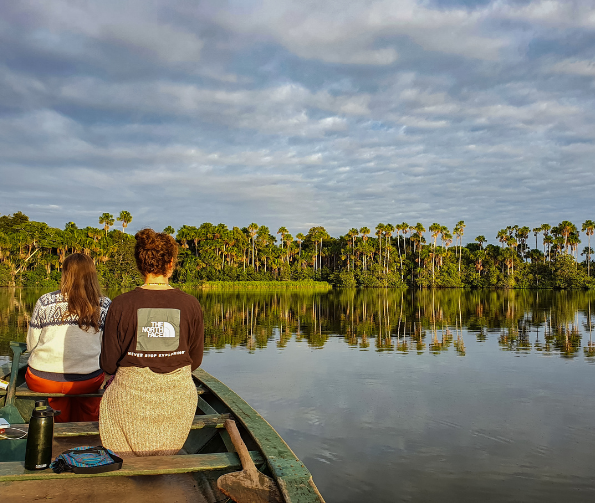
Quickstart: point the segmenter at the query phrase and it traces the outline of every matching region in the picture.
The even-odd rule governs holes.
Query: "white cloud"
[[[366,2],[352,1],[336,2],[292,2],[277,0],[265,0],[247,15],[238,16],[233,8],[242,9],[237,2],[231,2],[231,8],[219,12],[217,19],[222,25],[243,33],[261,36],[266,34],[300,57],[335,63],[385,65],[397,62],[398,52],[393,42],[386,42],[378,48],[376,41],[380,38],[408,37],[426,50],[459,55],[472,58],[494,60],[499,57],[499,51],[509,43],[506,38],[486,35],[481,23],[490,15],[491,7],[470,11],[463,9],[431,9],[425,3],[412,0],[397,1],[381,0]]]
[[[550,65],[547,71],[554,73],[571,74],[591,77],[595,76],[595,61],[587,60],[566,59]]]

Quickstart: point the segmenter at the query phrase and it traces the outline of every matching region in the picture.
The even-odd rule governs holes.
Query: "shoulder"
[[[47,293],[43,295],[38,299],[37,303],[40,307],[44,307],[53,305],[62,302],[66,302],[61,292],[59,290],[53,292]]]

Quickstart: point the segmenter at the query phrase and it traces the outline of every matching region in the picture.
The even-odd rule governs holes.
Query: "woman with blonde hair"
[[[106,319],[100,362],[104,371],[116,376],[105,392],[101,403],[99,428],[103,446],[112,450],[121,456],[171,455],[177,453],[182,447],[189,433],[197,408],[197,392],[191,374],[201,363],[203,355],[204,331],[202,308],[196,298],[170,286],[169,279],[173,272],[178,251],[177,242],[169,235],[145,229],[136,234],[135,257],[138,268],[145,280],[143,285],[114,299]]]
[[[60,290],[43,295],[37,301],[30,321],[27,337],[27,346],[30,353],[29,364],[25,377],[29,388],[34,391],[51,393],[80,394],[95,393],[104,382],[104,374],[99,364],[103,326],[110,303],[110,299],[101,295],[95,266],[91,258],[83,254],[75,253],[64,259]],[[58,422],[98,420],[100,397],[76,397],[72,398],[49,398],[49,406],[63,411],[54,419]]]

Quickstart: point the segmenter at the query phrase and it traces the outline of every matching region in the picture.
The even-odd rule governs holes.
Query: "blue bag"
[[[115,455],[112,451],[101,446],[85,446],[68,449],[61,454],[51,463],[50,468],[56,473],[61,473],[67,471],[75,473],[84,473],[88,474],[108,472],[117,470],[122,467],[123,460],[119,457]]]

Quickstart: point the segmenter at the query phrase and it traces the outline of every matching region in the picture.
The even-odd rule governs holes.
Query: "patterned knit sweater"
[[[67,302],[59,290],[41,296],[35,306],[29,325],[27,337],[27,346],[30,353],[29,366],[38,371],[56,373],[81,374],[88,374],[98,370],[102,336],[105,319],[111,300],[105,296],[100,298],[100,330],[96,333],[92,327],[87,331],[80,329],[74,316],[67,314],[68,306]]]

